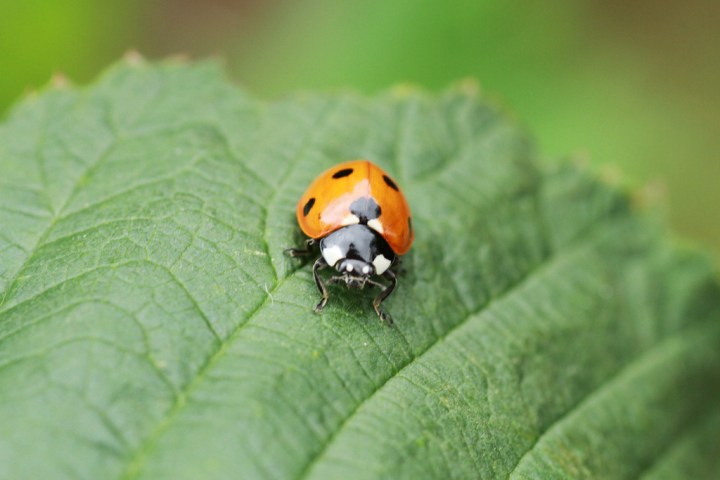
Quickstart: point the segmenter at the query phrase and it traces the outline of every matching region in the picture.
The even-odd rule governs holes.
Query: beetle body
[[[315,311],[323,309],[330,295],[318,271],[327,267],[333,268],[340,274],[330,278],[329,283],[343,282],[350,288],[362,288],[367,285],[383,288],[373,303],[374,309],[381,319],[391,323],[390,317],[380,308],[380,304],[393,290],[397,282],[395,274],[390,268],[398,258],[409,250],[414,238],[410,209],[406,200],[396,183],[387,173],[368,160],[356,160],[337,165],[319,175],[298,202],[296,209],[297,220],[302,231],[309,237],[308,246],[319,243],[321,256],[315,263],[313,269],[315,280],[322,297]],[[297,256],[312,253],[309,249],[288,249],[290,255]],[[373,280],[372,276],[380,276],[391,282],[387,286]]]

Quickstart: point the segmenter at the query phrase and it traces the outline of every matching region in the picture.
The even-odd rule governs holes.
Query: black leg
[[[316,305],[315,310],[317,312],[321,311],[327,303],[329,296],[328,290],[318,272],[322,269],[328,266],[328,265],[324,258],[320,256],[313,266],[313,274],[317,287],[320,292],[322,297],[320,302]]]
[[[381,304],[393,291],[397,284],[397,279],[395,274],[391,270],[387,270],[382,276],[392,283],[384,288],[373,301],[373,306],[377,314],[382,321],[386,322],[389,326],[393,326],[393,321],[390,315],[381,308]]]
[[[313,253],[313,248],[312,248],[315,244],[315,239],[307,239],[305,242],[305,248],[289,248],[284,250],[285,253],[292,257],[300,257],[307,256]]]
[[[387,288],[385,287],[387,286],[379,282],[375,281],[371,279],[367,279],[369,280],[366,280],[366,284],[373,287],[377,287],[383,289]]]

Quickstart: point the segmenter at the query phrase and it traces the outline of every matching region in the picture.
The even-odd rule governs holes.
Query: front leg
[[[381,276],[391,282],[391,283],[383,289],[373,301],[373,305],[374,309],[381,320],[386,322],[391,327],[394,323],[390,315],[381,308],[381,304],[394,290],[397,284],[397,276],[390,270],[388,270]]]
[[[284,250],[285,253],[290,256],[295,258],[298,257],[304,257],[309,255],[313,253],[313,246],[316,244],[315,239],[310,238],[305,241],[305,248],[289,248]]]
[[[326,286],[323,281],[319,274],[319,270],[327,267],[328,265],[324,258],[320,256],[316,261],[313,266],[313,274],[316,285],[322,296],[321,301],[317,304],[315,308],[315,312],[320,312],[325,306],[329,298],[329,293]]]

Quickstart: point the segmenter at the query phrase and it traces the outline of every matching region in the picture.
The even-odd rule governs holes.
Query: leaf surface
[[[673,247],[657,223],[635,213],[627,197],[572,165],[540,170],[524,132],[486,100],[458,88],[435,97],[401,88],[371,99],[353,94],[304,94],[269,103],[258,101],[228,83],[214,64],[182,65],[118,64],[88,89],[49,90],[18,105],[0,130],[0,394],[0,478],[174,479],[253,478],[637,478],[667,478],[693,462],[700,478],[718,475],[717,448],[695,448],[716,433],[720,368],[720,295],[711,270],[703,257]],[[333,164],[352,158],[370,158],[390,172],[404,189],[412,208],[417,241],[404,260],[399,287],[387,303],[397,327],[381,326],[370,307],[372,293],[333,288],[329,305],[320,316],[311,311],[318,297],[309,268],[283,255],[283,249],[299,242],[293,204],[316,174]]]

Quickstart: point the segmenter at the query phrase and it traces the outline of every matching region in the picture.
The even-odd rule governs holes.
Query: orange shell
[[[369,160],[354,160],[337,165],[320,174],[301,197],[296,208],[298,223],[305,234],[314,239],[319,239],[346,225],[357,223],[358,217],[351,213],[350,206],[356,199],[371,198],[380,206],[380,214],[375,222],[368,222],[368,226],[379,232],[397,255],[403,255],[409,250],[414,238],[410,208],[403,194],[389,175]]]

